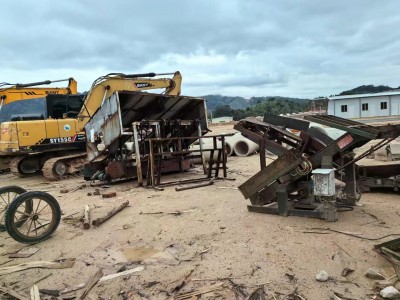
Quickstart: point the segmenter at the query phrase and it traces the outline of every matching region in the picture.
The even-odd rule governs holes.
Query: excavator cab
[[[55,119],[72,118],[76,118],[84,103],[84,94],[78,94],[76,95],[49,95],[45,98],[41,98],[16,101],[4,106],[0,113],[0,123],[11,121],[23,121],[44,120],[48,118]]]
[[[35,99],[23,100],[12,102],[4,106],[0,111],[0,124],[4,122],[26,120],[31,120],[44,119],[46,115],[46,98],[37,98]]]
[[[46,97],[46,112],[48,118],[56,119],[71,118],[76,118],[83,105],[85,94],[79,94],[77,95],[50,95]]]

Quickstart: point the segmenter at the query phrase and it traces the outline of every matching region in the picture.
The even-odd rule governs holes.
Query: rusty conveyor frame
[[[164,186],[177,184],[192,183],[200,181],[209,180],[213,178],[218,180],[220,168],[221,170],[222,168],[223,178],[227,178],[227,157],[225,149],[225,136],[231,136],[234,134],[224,134],[220,135],[213,135],[197,137],[185,137],[163,138],[151,138],[147,139],[150,149],[148,163],[149,163],[147,181],[147,186],[152,186],[154,189],[157,186]],[[192,159],[200,157],[204,166],[205,163],[203,153],[206,152],[210,152],[210,158],[208,163],[208,167],[205,171],[206,177],[184,180],[164,182],[161,182],[161,163],[162,159],[174,159],[179,161]],[[184,150],[182,146],[184,140],[195,140],[198,139],[212,139],[213,143],[212,148],[189,149]],[[176,143],[176,147],[179,151],[163,151],[163,143]],[[217,151],[217,158],[214,162],[214,152]],[[221,141],[221,147],[218,147],[217,139]]]
[[[383,139],[383,142],[378,143],[374,150],[385,145],[390,140],[400,135],[400,127],[393,125],[378,126],[374,127],[353,121],[332,116],[308,116],[304,119],[346,131],[342,136],[334,140],[316,128],[308,126],[310,122],[278,116],[270,116],[266,115],[263,122],[250,118],[242,120],[233,127],[246,137],[260,145],[260,160],[261,170],[238,188],[245,197],[250,199],[252,205],[248,206],[249,211],[290,215],[299,215],[320,218],[324,218],[323,209],[312,209],[312,204],[307,211],[288,206],[288,195],[297,190],[296,184],[308,176],[293,172],[302,162],[307,161],[312,165],[312,169],[323,167],[328,168],[334,167],[338,170],[343,169],[337,176],[343,176],[346,183],[346,197],[343,201],[348,205],[354,205],[359,198],[356,183],[355,159],[352,153],[353,149],[361,146],[373,139]],[[265,165],[265,149],[277,155],[278,159],[268,166]],[[278,208],[264,206],[278,198]],[[300,136],[295,135],[285,129],[290,128],[300,131]],[[290,150],[282,144],[292,146]]]
[[[207,113],[205,100],[197,97],[164,95],[150,93],[117,91],[111,95],[91,118],[85,128],[88,138],[87,143],[88,163],[85,170],[85,179],[96,180],[115,180],[138,177],[139,185],[143,184],[143,176],[150,173],[145,163],[150,167],[148,142],[152,138],[185,138],[191,141],[202,137],[208,130]],[[171,160],[163,160],[163,172],[183,171],[182,164]],[[133,141],[135,145],[135,152],[125,143]],[[184,168],[188,169],[190,164],[186,163]],[[142,126],[139,133],[138,127]],[[151,128],[156,128],[153,132]]]

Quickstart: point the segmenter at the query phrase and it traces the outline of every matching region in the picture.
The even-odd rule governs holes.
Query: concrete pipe
[[[237,156],[244,157],[244,156],[248,156],[259,150],[259,145],[243,137],[243,138],[235,143],[234,150]]]
[[[213,143],[211,139],[204,139],[202,144],[202,148],[205,149],[210,149],[213,147]],[[211,152],[212,151],[204,151],[203,154],[204,159],[207,163],[210,160]],[[189,148],[192,150],[200,150],[200,146],[198,143],[197,145],[193,145]],[[194,160],[193,158],[193,163],[197,164],[201,163],[201,158],[195,158]],[[213,159],[216,161],[218,157],[218,151],[214,151]],[[222,143],[221,141],[217,141],[217,147],[220,148],[222,147]],[[200,152],[193,152],[193,155],[200,155]]]
[[[235,154],[234,149],[234,145],[235,147],[236,142],[244,138],[241,134],[242,133],[237,133],[232,136],[228,137],[225,138],[225,139],[227,154],[227,156],[230,156]]]

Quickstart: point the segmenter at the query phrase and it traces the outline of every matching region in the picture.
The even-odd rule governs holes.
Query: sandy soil
[[[31,284],[48,275],[52,275],[36,284],[42,289],[62,289],[86,282],[101,267],[105,275],[114,273],[124,264],[128,269],[143,265],[145,269],[130,276],[121,277],[98,284],[92,289],[87,299],[166,299],[178,293],[188,292],[197,287],[223,282],[225,288],[210,293],[200,299],[236,299],[233,290],[249,294],[260,285],[264,286],[268,299],[330,299],[335,292],[345,295],[344,299],[372,299],[378,292],[373,289],[374,281],[365,277],[367,269],[374,266],[382,269],[387,278],[395,274],[391,264],[373,250],[373,244],[387,240],[371,241],[331,232],[326,234],[308,233],[311,228],[330,228],[343,231],[360,233],[364,236],[374,238],[400,232],[399,213],[399,195],[392,192],[376,192],[362,195],[360,206],[355,206],[353,211],[339,213],[339,222],[329,223],[322,220],[296,217],[284,217],[251,213],[247,211],[247,202],[236,187],[260,170],[258,154],[246,158],[230,157],[228,163],[230,180],[218,181],[212,186],[178,192],[171,186],[162,191],[137,187],[135,180],[106,186],[91,186],[62,195],[59,191],[64,188],[72,190],[85,182],[79,177],[66,179],[60,182],[48,182],[39,176],[28,178],[16,178],[9,174],[0,176],[0,186],[18,185],[30,190],[47,191],[58,199],[64,217],[73,214],[77,217],[81,216],[86,203],[92,207],[92,218],[98,217],[128,199],[131,205],[98,228],[82,229],[78,222],[62,221],[54,235],[49,239],[36,245],[40,250],[29,258],[8,259],[8,254],[17,251],[25,246],[13,240],[4,232],[0,233],[0,263],[2,267],[33,261],[66,258],[77,258],[74,267],[60,270],[32,269],[0,276],[0,282],[17,290],[28,292]],[[355,271],[344,277],[340,276],[343,268],[339,253],[343,249],[355,262]],[[188,172],[163,177],[163,181],[200,177],[202,173],[199,167]],[[93,192],[97,187],[103,192],[116,191],[117,197],[108,199],[86,195]],[[330,280],[326,282],[316,282],[315,275],[322,270],[329,272]],[[230,132],[232,125],[215,126],[213,132]],[[293,293],[302,296],[296,298]]]

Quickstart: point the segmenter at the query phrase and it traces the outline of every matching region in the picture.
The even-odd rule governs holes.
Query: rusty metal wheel
[[[4,231],[5,229],[4,219],[5,217],[5,213],[12,201],[20,195],[26,192],[26,190],[18,186],[8,186],[0,188],[0,231]],[[26,213],[29,213],[29,208],[28,206],[24,208]]]
[[[56,230],[60,222],[61,212],[59,205],[56,199],[48,193],[32,191],[33,192],[27,192],[19,196],[11,203],[6,211],[5,218],[5,226],[8,233],[12,238],[19,242],[28,244],[41,242],[50,237],[52,233]],[[26,213],[26,206],[31,211]]]

